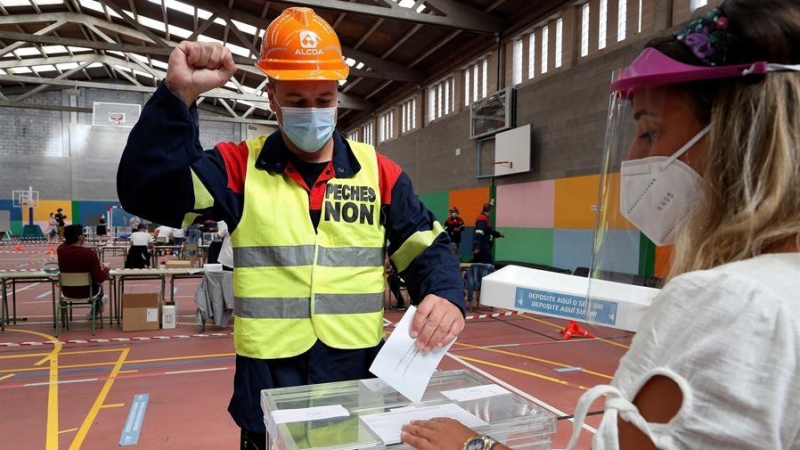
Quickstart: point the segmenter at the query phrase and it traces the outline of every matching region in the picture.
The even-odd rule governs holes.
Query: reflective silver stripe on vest
[[[318,266],[337,267],[382,267],[384,264],[384,248],[357,247],[335,248],[331,248],[319,247]]]
[[[384,293],[371,293],[369,294],[316,294],[315,299],[315,314],[348,314],[371,313],[378,312],[383,310],[384,302]]]
[[[236,297],[234,304],[234,313],[237,317],[248,318],[273,319],[305,319],[310,318],[310,298],[244,298]]]
[[[301,246],[275,246],[241,247],[234,248],[234,266],[238,268],[245,267],[283,267],[311,265],[313,261],[314,251],[314,245],[305,245]],[[384,248],[353,247],[337,248],[331,248],[319,247],[318,265],[330,267],[382,267],[384,259]]]
[[[301,266],[312,264],[314,255],[314,245],[303,245],[301,246],[269,246],[247,247],[236,247],[233,249],[234,253],[234,264],[235,268],[252,267]]]

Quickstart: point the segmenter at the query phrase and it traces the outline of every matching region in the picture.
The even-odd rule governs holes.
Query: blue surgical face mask
[[[314,153],[320,150],[328,141],[331,137],[335,128],[337,115],[337,107],[323,108],[307,108],[283,107],[276,103],[282,112],[281,128],[288,138],[301,150],[308,153]]]

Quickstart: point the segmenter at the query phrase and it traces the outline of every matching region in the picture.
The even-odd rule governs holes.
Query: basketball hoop
[[[504,166],[510,169],[513,169],[513,162],[511,161],[496,161],[491,164],[495,165],[499,165]]]
[[[125,113],[109,112],[108,114],[109,122],[113,124],[114,125],[120,125],[125,122]]]

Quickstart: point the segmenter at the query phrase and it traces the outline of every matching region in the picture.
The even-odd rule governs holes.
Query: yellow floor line
[[[125,361],[131,348],[122,348],[120,355],[104,384],[91,409],[82,424],[68,450],[79,450],[81,447],[86,436],[98,413],[105,401],[109,391],[114,383],[119,372]]]
[[[59,371],[58,360],[58,355],[62,348],[62,344],[56,342],[48,356],[34,364],[40,365],[48,361],[50,362],[49,371],[49,383],[47,417],[46,432],[46,443],[45,450],[58,450],[58,437],[59,419],[58,414],[59,410],[58,405],[58,375]],[[16,331],[36,335],[44,338],[47,340],[57,342],[57,338],[40,332],[25,330],[14,330]],[[39,368],[34,368],[30,370],[42,370]],[[6,372],[16,372],[14,371],[3,371]]]
[[[126,405],[123,403],[116,403],[114,404],[106,404],[101,406],[100,408],[104,409],[107,408],[111,408],[122,407]]]
[[[552,365],[565,368],[573,367],[575,364],[567,364],[535,357],[523,354],[502,350],[491,348],[487,348],[460,343],[456,342],[454,345],[496,353],[516,357]],[[582,372],[610,380],[613,378],[612,376],[589,370],[582,368]]]
[[[59,430],[59,434],[67,433],[76,431],[79,429],[77,428],[70,428],[72,429],[68,429],[60,431]]]
[[[0,381],[3,381],[12,377],[16,375],[14,374],[10,374],[0,377]]]
[[[564,328],[564,327],[551,322],[531,317],[525,314],[517,316],[525,319],[530,320],[544,324],[554,327],[560,330]],[[616,342],[615,341],[602,338],[595,338],[597,340],[626,349],[629,349],[630,346]]]
[[[126,364],[131,364],[155,362],[163,362],[167,361],[186,360],[211,358],[226,357],[231,357],[235,356],[235,353],[225,353],[221,354],[212,354],[200,355],[182,356],[161,358],[134,360],[126,361]],[[61,369],[71,369],[95,367],[114,365],[114,362],[101,362],[99,363],[90,363],[67,365],[60,366]],[[39,368],[19,368],[15,369],[10,369],[0,370],[0,374],[9,373],[28,372],[39,371]],[[122,350],[118,348],[117,351]]]
[[[458,355],[458,358],[467,361],[490,366],[530,376],[566,386],[576,387],[582,390],[588,390],[589,388],[581,385],[577,385],[569,382],[533,372],[520,369],[505,365],[494,363],[476,358],[466,357],[462,355]]]

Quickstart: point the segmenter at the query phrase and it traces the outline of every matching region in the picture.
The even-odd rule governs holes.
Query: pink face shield
[[[646,87],[727,78],[732,78],[753,75],[763,75],[772,70],[775,66],[764,61],[747,64],[722,66],[697,66],[685,64],[674,60],[653,48],[647,48],[639,55],[635,61],[620,74],[610,85],[610,91],[628,97],[638,89]]]

